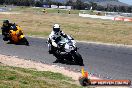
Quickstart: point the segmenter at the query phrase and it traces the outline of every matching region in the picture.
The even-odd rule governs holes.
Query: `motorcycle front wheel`
[[[21,40],[21,44],[22,43],[26,45],[29,46],[29,43],[25,37],[24,36]]]
[[[82,57],[78,52],[74,52],[72,55],[72,57],[74,61],[74,63],[80,65],[80,66],[84,66]]]

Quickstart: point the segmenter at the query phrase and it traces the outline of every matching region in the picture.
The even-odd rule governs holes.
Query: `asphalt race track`
[[[85,66],[85,70],[88,70],[90,73],[102,78],[109,79],[128,79],[132,80],[132,48],[119,47],[102,45],[93,44],[81,43],[77,43],[77,45],[79,48],[79,52],[82,56],[84,61]],[[47,41],[46,39],[34,38],[29,37],[27,38],[30,44],[30,46],[21,45],[7,44],[2,40],[2,36],[0,34],[0,54],[15,56],[17,56],[25,59],[32,60],[39,62],[50,64],[54,64],[68,68],[77,71],[79,71],[81,67],[77,65],[70,65],[58,63],[52,63],[55,61],[55,57],[53,55],[49,55],[48,52],[48,50],[46,42]]]

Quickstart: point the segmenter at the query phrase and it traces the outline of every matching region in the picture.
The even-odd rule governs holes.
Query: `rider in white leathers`
[[[49,40],[50,39],[52,44],[54,47],[58,47],[58,42],[61,41],[62,37],[64,37],[64,38],[68,36],[61,30],[60,31],[60,26],[58,24],[54,24],[53,29],[53,30],[49,36]]]
[[[60,28],[59,24],[54,24],[53,26],[53,30],[49,36],[49,39],[48,39],[50,42],[49,47],[50,47],[49,52],[51,55],[54,51],[53,48],[55,48],[59,47],[58,43],[60,42],[62,38],[66,38],[67,36]],[[58,62],[58,58],[57,60],[54,62]],[[51,44],[51,45],[50,46],[50,44]]]

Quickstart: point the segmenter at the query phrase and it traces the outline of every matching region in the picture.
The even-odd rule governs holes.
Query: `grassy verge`
[[[41,11],[44,9],[40,8],[22,7],[16,7],[18,8],[14,8],[14,11],[24,12],[21,14],[14,14],[6,15],[0,14],[0,16],[1,20],[6,19],[8,19],[12,21],[13,22],[15,22],[23,28],[26,35],[35,35],[39,36],[48,37],[48,36],[52,30],[52,25],[55,23],[57,23],[61,25],[62,30],[68,34],[73,36],[76,40],[82,40],[91,41],[108,43],[127,44],[132,44],[132,23],[130,22],[113,21],[107,20],[96,19],[86,18],[79,17],[78,14],[72,14],[59,13],[56,12],[56,9],[47,9],[48,13],[46,14],[45,14]],[[76,11],[74,12],[76,13]]]
[[[57,73],[56,73],[45,71],[36,71],[22,68],[12,67],[11,67],[0,65],[0,88],[83,88],[81,87],[80,87],[75,84],[73,84],[74,81],[72,79],[62,75],[63,74]]]

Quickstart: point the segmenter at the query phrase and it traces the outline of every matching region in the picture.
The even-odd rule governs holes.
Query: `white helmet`
[[[54,24],[53,29],[54,32],[59,32],[60,31],[60,27],[59,24]]]

